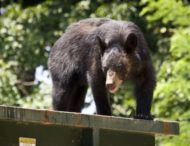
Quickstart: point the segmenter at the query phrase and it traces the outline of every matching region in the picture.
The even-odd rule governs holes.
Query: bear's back
[[[93,32],[97,28],[106,23],[112,21],[111,19],[105,18],[86,18],[88,19],[84,19],[72,24],[66,29],[65,34],[72,34],[71,32],[75,33],[76,34],[77,32],[81,34],[89,34]]]

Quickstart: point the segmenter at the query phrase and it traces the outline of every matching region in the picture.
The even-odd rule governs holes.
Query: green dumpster
[[[14,107],[0,106],[0,146],[155,146],[155,135],[175,135],[179,134],[179,125],[177,122],[169,121],[161,121],[157,120],[151,121],[117,117],[110,116],[90,115],[86,115],[78,113],[64,112],[53,111],[49,110],[45,110],[27,109]]]

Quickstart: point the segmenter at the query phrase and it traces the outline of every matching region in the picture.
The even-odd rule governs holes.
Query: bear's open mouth
[[[110,84],[108,85],[107,86],[107,87],[109,91],[114,91],[116,88],[115,84]]]
[[[123,81],[119,79],[119,78],[116,72],[110,69],[107,71],[106,82],[106,86],[110,93],[115,93],[119,88]]]
[[[114,93],[117,92],[120,87],[120,86],[122,83],[121,79],[120,82],[118,84],[114,83],[116,84],[111,84],[107,85],[107,88],[110,93]]]

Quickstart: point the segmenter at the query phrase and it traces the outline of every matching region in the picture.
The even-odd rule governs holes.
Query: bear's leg
[[[150,120],[152,119],[151,113],[150,115],[152,100],[152,96],[153,92],[152,94],[153,91],[149,90],[151,91],[148,91],[145,86],[147,85],[145,84],[146,85],[139,87],[141,86],[135,88],[137,89],[135,91],[136,95],[136,113],[135,118],[141,119],[145,119]]]
[[[155,87],[156,81],[155,83],[155,78],[154,74],[153,69],[151,66],[147,66],[142,74],[141,79],[139,79],[139,81],[141,80],[142,82],[137,83],[135,87],[136,103],[137,107],[136,108],[136,113],[135,118],[142,119],[152,120],[153,118],[151,114],[151,107],[153,95],[153,92]]]
[[[95,101],[97,112],[97,114],[104,115],[111,115],[111,108],[109,100],[109,95],[107,91],[107,89],[105,85],[105,77],[104,77],[102,72],[100,71],[96,74],[91,74],[90,86],[91,86],[93,96]]]
[[[55,84],[57,83],[53,83],[53,96],[52,94],[53,100],[52,98],[53,102],[52,100],[53,104],[53,109],[56,110],[63,111],[67,111],[68,109],[68,104],[70,101],[69,95],[69,91],[67,91],[67,90],[64,86],[60,85],[58,84],[60,83]]]
[[[62,80],[53,79],[53,106],[54,110],[64,111],[79,112],[80,112],[83,105],[87,89],[87,84],[86,79],[82,75],[77,73],[73,71],[74,72],[69,73],[69,76],[68,74],[64,75]]]
[[[77,85],[76,83],[74,89],[71,94],[71,99],[68,109],[68,111],[77,112],[81,112],[82,107],[83,109],[85,97],[87,90],[87,85]]]

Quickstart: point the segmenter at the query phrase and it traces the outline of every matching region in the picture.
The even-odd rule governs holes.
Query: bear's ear
[[[137,38],[136,34],[132,33],[130,33],[127,38],[126,42],[125,43],[125,49],[128,54],[133,53],[134,49],[135,50],[137,46]]]
[[[103,54],[106,48],[106,43],[102,40],[100,36],[97,36],[98,45],[100,46],[100,50],[102,54]]]

